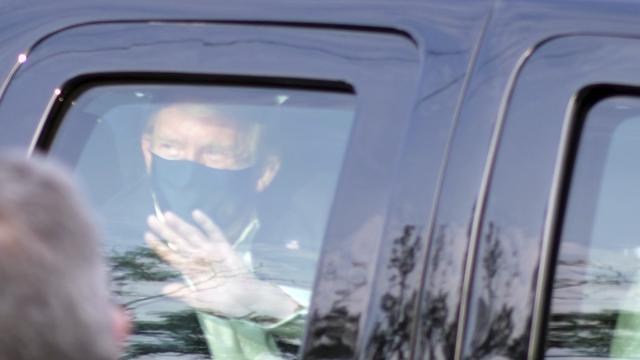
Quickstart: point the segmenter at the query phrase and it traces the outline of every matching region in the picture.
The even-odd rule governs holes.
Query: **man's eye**
[[[180,150],[179,146],[173,143],[159,143],[156,149],[156,152],[160,155],[166,157],[174,157],[178,155],[180,151]]]

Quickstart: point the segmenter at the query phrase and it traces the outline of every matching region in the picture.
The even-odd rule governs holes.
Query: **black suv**
[[[0,147],[46,152],[67,164],[82,184],[104,230],[104,251],[112,270],[113,292],[134,315],[135,326],[124,359],[279,359],[284,358],[441,359],[640,358],[640,39],[639,3],[625,0],[516,0],[242,1],[102,0],[0,1]],[[188,253],[161,228],[167,216],[176,215],[202,238],[202,247]],[[199,208],[216,226],[225,242],[214,243],[201,218],[191,212]],[[221,303],[241,279],[247,286],[232,305]],[[267,315],[251,310],[263,306]]]

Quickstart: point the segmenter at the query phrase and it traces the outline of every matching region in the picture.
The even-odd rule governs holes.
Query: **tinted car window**
[[[586,116],[579,142],[566,208],[553,287],[547,339],[546,357],[601,358],[640,358],[640,220],[640,165],[640,101],[631,97],[612,97],[597,103]]]
[[[49,152],[69,164],[84,187],[104,229],[104,250],[112,269],[113,290],[134,318],[134,335],[130,338],[125,358],[222,358],[227,359],[296,358],[303,333],[316,264],[353,119],[354,95],[349,93],[243,86],[193,86],[170,84],[105,84],[78,91],[70,100]]]

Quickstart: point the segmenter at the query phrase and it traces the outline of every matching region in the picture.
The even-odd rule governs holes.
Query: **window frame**
[[[606,176],[607,162],[607,154],[611,149],[617,127],[610,129],[612,133],[590,135],[607,135],[607,141],[604,147],[593,148],[593,144],[584,143],[587,129],[587,123],[591,121],[605,122],[609,119],[594,118],[591,110],[607,101],[617,101],[621,98],[624,103],[628,103],[632,97],[636,106],[632,109],[618,110],[618,112],[629,111],[637,115],[640,109],[640,88],[625,86],[614,86],[602,84],[582,88],[576,102],[576,110],[573,119],[573,126],[572,133],[567,141],[566,170],[565,177],[560,180],[562,190],[558,199],[562,213],[558,221],[553,252],[553,266],[549,274],[552,287],[557,271],[557,265],[561,252],[562,236],[567,226],[565,218],[570,210],[570,203],[572,187],[576,185],[578,158],[583,150],[598,150],[599,158],[590,162],[596,166],[588,173],[581,176],[598,176],[597,182],[586,188],[582,184],[580,188],[581,194],[590,193],[594,195],[585,200],[590,203],[586,207],[589,211],[587,224],[592,224],[598,212],[598,199],[601,195],[599,191]],[[552,315],[551,310],[553,291],[550,287],[549,294],[549,301],[547,305],[547,319]],[[626,119],[618,117],[610,120],[620,122],[617,126],[623,125]],[[545,348],[540,351],[545,351],[549,333],[545,329]],[[591,229],[582,229],[585,233],[577,238],[588,234],[592,234]],[[585,199],[580,199],[580,203],[584,205]],[[590,148],[585,148],[584,145],[590,145]],[[576,238],[575,233],[572,238]]]
[[[303,351],[310,359],[328,349],[322,335],[323,317],[331,316],[334,306],[345,304],[344,291],[352,291],[345,308],[349,314],[343,325],[360,329],[368,312],[368,290],[362,291],[362,278],[371,288],[379,244],[383,239],[384,220],[362,230],[368,220],[385,216],[393,178],[391,170],[400,156],[404,138],[412,116],[414,98],[419,78],[420,59],[416,44],[407,33],[393,29],[339,26],[295,26],[233,22],[218,23],[134,22],[88,24],[71,27],[42,39],[28,52],[26,60],[14,69],[0,100],[0,141],[3,147],[23,147],[30,143],[29,152],[35,149],[41,132],[52,129],[50,113],[71,89],[89,80],[104,79],[147,79],[155,77],[185,79],[215,78],[250,83],[263,82],[286,86],[323,87],[325,83],[351,85],[356,95],[356,117],[333,204],[316,278],[306,334],[316,334],[305,338]],[[345,341],[329,345],[346,356],[355,355],[359,331],[354,331]],[[359,253],[363,241],[371,245],[371,251]],[[15,122],[15,114],[21,114],[23,121]],[[99,35],[100,43],[93,41]]]
[[[539,359],[544,355],[544,340],[559,237],[567,190],[567,180],[571,174],[572,157],[585,103],[593,102],[593,97],[610,95],[618,89],[632,89],[640,84],[640,66],[632,61],[640,54],[640,44],[637,38],[591,34],[575,34],[546,39],[531,48],[515,70],[508,92],[504,110],[493,135],[492,155],[486,166],[486,182],[478,198],[478,207],[475,214],[476,224],[472,230],[471,260],[466,269],[468,278],[464,290],[468,297],[463,300],[461,311],[465,325],[463,332],[458,339],[460,348],[457,354],[462,357],[495,354],[502,349],[500,344],[490,344],[485,348],[473,347],[490,333],[489,318],[480,326],[477,321],[497,310],[479,307],[486,284],[479,278],[485,275],[482,260],[492,251],[485,243],[501,225],[516,230],[521,234],[504,232],[500,234],[502,244],[526,244],[531,251],[515,262],[533,258],[535,262],[525,273],[503,275],[515,284],[524,280],[532,286],[517,292],[516,298],[502,288],[495,296],[506,298],[505,307],[519,310],[514,313],[521,317],[512,324],[520,333],[510,333],[521,340],[520,347],[511,356]],[[509,182],[526,191],[515,193]]]

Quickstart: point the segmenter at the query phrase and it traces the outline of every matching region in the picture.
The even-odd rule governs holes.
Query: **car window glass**
[[[587,114],[580,137],[564,218],[554,279],[546,343],[546,357],[597,358],[640,358],[640,229],[640,137],[640,102],[636,98],[619,96],[606,99],[596,104]]]
[[[118,301],[131,311],[135,326],[126,350],[126,359],[176,358],[193,359],[211,358],[230,359],[297,358],[304,329],[316,265],[353,120],[355,96],[347,92],[268,87],[161,84],[104,84],[79,91],[66,99],[63,119],[49,148],[49,153],[67,163],[82,183],[104,232],[104,251],[112,272],[112,285]]]

